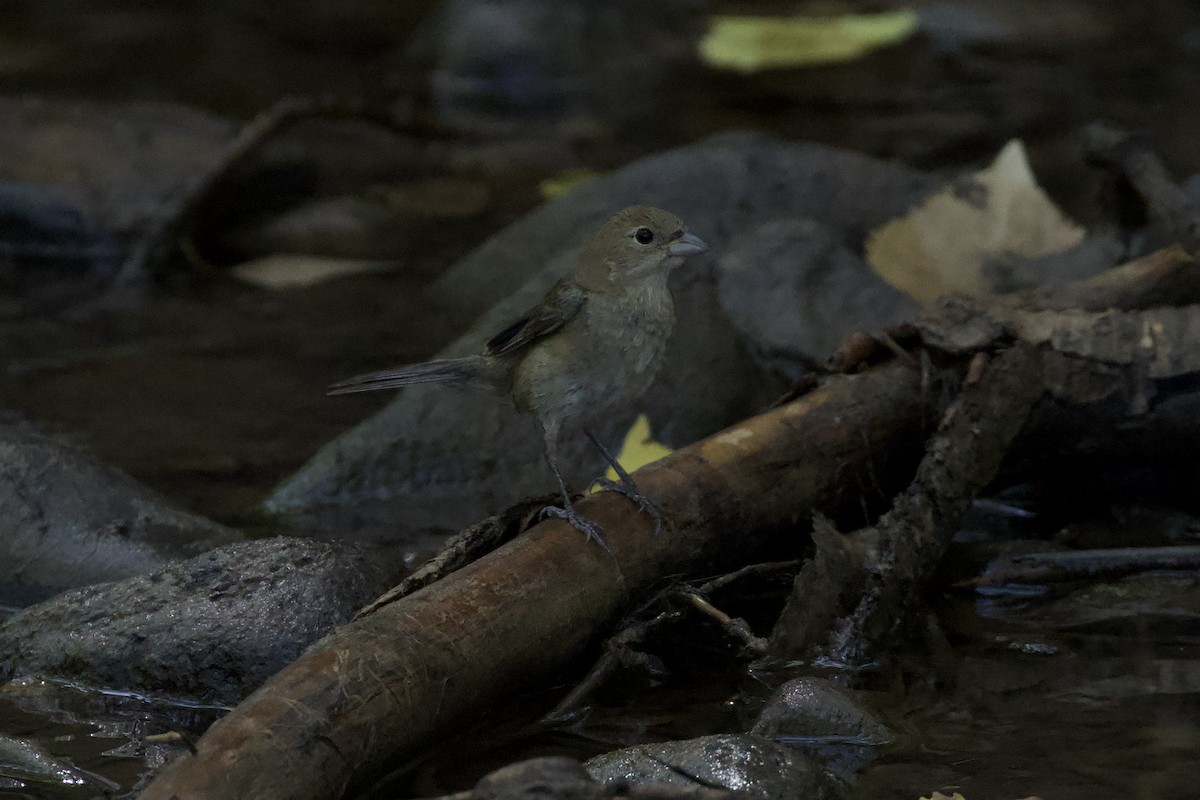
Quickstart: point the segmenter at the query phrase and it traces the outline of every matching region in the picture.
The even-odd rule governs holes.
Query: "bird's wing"
[[[538,305],[521,318],[505,328],[486,343],[484,353],[489,356],[499,356],[514,352],[528,346],[535,341],[556,331],[577,315],[587,301],[583,289],[563,278],[554,286]]]

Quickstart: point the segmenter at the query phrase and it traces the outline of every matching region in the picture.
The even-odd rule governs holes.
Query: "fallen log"
[[[414,759],[444,736],[462,728],[479,709],[542,682],[591,649],[609,632],[618,618],[668,582],[748,563],[773,545],[804,537],[815,511],[866,524],[869,511],[910,479],[930,424],[939,417],[945,398],[919,369],[892,363],[859,375],[833,378],[820,389],[679,451],[637,472],[638,485],[659,503],[670,528],[655,536],[653,521],[623,497],[606,491],[580,501],[579,512],[603,525],[613,556],[586,543],[574,528],[558,520],[544,521],[489,555],[396,602],[381,607],[322,639],[215,725],[197,742],[195,755],[183,755],[162,771],[140,796],[145,800],[224,798],[340,798]]]
[[[734,426],[637,472],[639,486],[658,501],[671,528],[655,536],[652,521],[621,496],[603,492],[580,501],[580,511],[604,526],[613,555],[586,545],[574,529],[559,521],[544,522],[483,558],[360,618],[320,641],[207,732],[195,749],[168,766],[145,791],[142,798],[315,798],[348,796],[384,773],[401,768],[471,719],[475,712],[547,679],[594,647],[623,615],[670,582],[728,570],[761,558],[769,547],[804,538],[814,513],[827,514],[855,526],[871,523],[871,512],[911,479],[928,431],[950,401],[964,372],[969,383],[988,373],[986,354],[1027,336],[1042,354],[1041,386],[1031,379],[997,390],[1017,400],[1046,389],[1051,395],[1027,421],[1021,438],[1042,454],[1082,443],[1073,430],[1085,416],[1093,439],[1128,436],[1132,417],[1140,421],[1139,439],[1156,426],[1173,431],[1180,401],[1200,401],[1188,379],[1200,366],[1174,357],[1190,326],[1173,332],[1137,311],[1147,297],[1174,306],[1174,313],[1200,319],[1194,300],[1194,265],[1183,254],[1166,252],[1010,308],[985,309],[970,301],[941,305],[914,328],[931,351],[830,380],[791,403]],[[1053,317],[1038,326],[1025,325],[1031,315],[1062,308],[1064,327],[1078,311],[1068,300],[1073,293],[1094,311],[1113,306],[1132,310],[1111,317],[1119,336],[1070,337],[1071,354],[1054,352],[1065,339]],[[1004,417],[977,445],[996,444],[961,495],[968,497],[984,483],[1023,415],[1019,404],[992,408],[984,398],[963,398]],[[916,530],[932,544],[905,575],[927,571],[961,503],[942,508],[941,537]],[[983,457],[969,441],[976,435],[974,423],[960,426],[969,446],[949,455],[933,453],[929,474],[937,477],[940,459],[959,464]],[[1175,436],[1191,451],[1195,436]],[[898,594],[915,588],[898,580]],[[1137,334],[1137,353],[1125,346]],[[1142,335],[1148,321],[1155,336]]]

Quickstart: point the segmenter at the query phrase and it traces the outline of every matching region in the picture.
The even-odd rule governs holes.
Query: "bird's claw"
[[[613,481],[607,478],[601,478],[598,482],[598,486],[603,490],[610,490],[621,494],[637,504],[639,511],[647,514],[654,520],[656,536],[661,532],[663,525],[661,510],[657,504],[640,492],[631,480],[627,482],[623,480]]]
[[[589,541],[593,541],[612,556],[612,551],[604,540],[602,526],[579,515],[572,504],[567,504],[566,507],[550,506],[543,508],[539,515],[541,518],[552,517],[564,520],[583,533]]]

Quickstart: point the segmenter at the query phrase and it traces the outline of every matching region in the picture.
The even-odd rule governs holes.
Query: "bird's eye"
[[[645,227],[640,227],[635,232],[634,237],[638,243],[645,245],[653,241],[654,235],[650,229]]]

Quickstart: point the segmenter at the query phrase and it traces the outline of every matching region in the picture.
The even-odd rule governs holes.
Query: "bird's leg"
[[[595,542],[612,556],[612,552],[602,537],[603,530],[598,524],[579,515],[575,508],[557,463],[556,451],[557,439],[557,426],[551,427],[544,428],[544,449],[546,459],[558,483],[563,499],[563,507],[548,506],[542,510],[540,514],[543,518],[549,516],[563,519],[585,535],[587,539]]]
[[[651,516],[655,523],[655,534],[660,533],[662,528],[662,518],[661,511],[657,504],[641,493],[638,489],[632,478],[620,464],[617,459],[599,440],[591,431],[585,430],[586,436],[603,455],[606,460],[618,476],[619,481],[612,481],[602,477],[598,482],[603,489],[615,491],[623,495],[638,504],[639,510]]]

